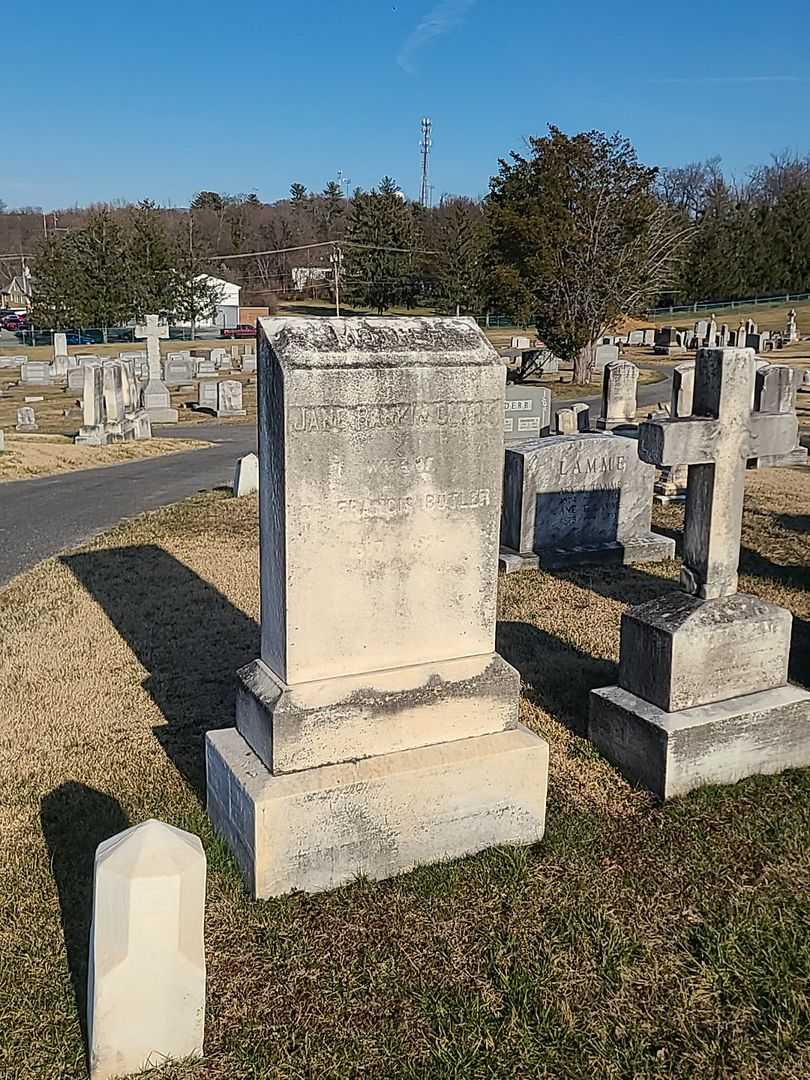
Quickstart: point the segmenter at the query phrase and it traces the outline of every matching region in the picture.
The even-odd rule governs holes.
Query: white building
[[[201,275],[200,279],[211,285],[217,286],[220,291],[220,298],[212,318],[204,319],[199,319],[195,322],[198,327],[207,326],[214,326],[220,329],[238,326],[239,316],[241,287],[225,280],[208,275]],[[190,327],[191,323],[182,321],[174,324],[181,327]]]

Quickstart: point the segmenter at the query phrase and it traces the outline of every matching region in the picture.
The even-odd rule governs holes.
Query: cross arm
[[[679,465],[710,464],[715,460],[717,440],[722,426],[719,420],[708,418],[688,417],[679,419],[647,421],[640,424],[638,453],[642,461],[662,467]]]

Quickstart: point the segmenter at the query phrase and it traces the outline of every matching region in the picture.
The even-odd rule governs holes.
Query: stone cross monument
[[[148,382],[143,391],[143,404],[151,422],[166,423],[176,423],[178,419],[178,410],[172,408],[170,394],[162,379],[160,351],[160,340],[169,338],[169,328],[167,324],[160,324],[157,315],[151,314],[145,317],[145,325],[136,326],[134,336],[139,339],[146,338],[148,363]]]
[[[592,691],[589,730],[590,739],[626,775],[666,799],[707,783],[730,783],[744,776],[810,764],[810,693],[786,683],[793,616],[786,609],[737,591],[745,473],[748,458],[786,453],[796,445],[797,420],[790,396],[775,394],[759,401],[768,411],[754,410],[755,358],[752,349],[703,349],[697,354],[692,417],[644,422],[639,429],[639,456],[658,466],[689,465],[683,543],[682,589],[623,614],[618,686]]]
[[[267,897],[296,889],[315,891],[335,887],[361,874],[383,879],[423,863],[506,844],[533,842],[543,836],[548,745],[518,722],[519,676],[495,651],[497,561],[503,463],[505,372],[500,360],[473,320],[461,318],[267,318],[259,320],[259,495],[261,546],[261,656],[239,672],[235,727],[207,735],[207,804],[214,826],[229,842],[254,894]]]

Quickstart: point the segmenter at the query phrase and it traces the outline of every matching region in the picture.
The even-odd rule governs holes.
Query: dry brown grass
[[[522,719],[552,744],[547,838],[533,849],[494,851],[378,884],[361,883],[327,894],[251,903],[202,810],[202,733],[233,723],[235,669],[258,654],[257,501],[211,495],[141,517],[69,556],[40,565],[0,594],[0,1075],[9,1080],[62,1080],[86,1076],[79,1018],[85,977],[92,857],[98,841],[151,815],[200,833],[210,861],[207,906],[208,1015],[205,1062],[167,1069],[162,1078],[345,1080],[352,1077],[580,1080],[805,1080],[810,1071],[808,899],[810,895],[810,770],[698,793],[660,809],[624,782],[581,737],[588,690],[613,681],[621,609],[671,588],[677,563],[554,574],[524,573],[501,579],[498,647],[523,674]],[[790,607],[796,617],[794,676],[809,682],[810,474],[777,470],[749,475],[741,586]],[[658,515],[663,527],[678,527],[681,511],[675,507]]]
[[[8,435],[5,440],[5,451],[0,453],[0,482],[38,477],[103,466],[111,466],[134,460],[154,457],[208,447],[210,443],[201,440],[157,438],[100,446],[75,445],[65,437],[45,437],[18,435]]]

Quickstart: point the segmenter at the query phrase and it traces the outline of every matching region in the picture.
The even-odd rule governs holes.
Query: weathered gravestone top
[[[176,423],[178,418],[178,411],[171,407],[170,393],[162,380],[160,345],[160,340],[169,338],[169,328],[167,324],[160,324],[157,314],[150,314],[145,317],[145,324],[136,326],[134,334],[135,338],[145,338],[147,345],[148,369],[148,381],[143,393],[143,406],[153,422]]]
[[[34,432],[38,430],[38,426],[36,422],[34,409],[29,406],[24,406],[17,409],[17,415],[16,430],[23,433]]]
[[[504,367],[474,321],[466,319],[265,319],[259,322],[259,426],[262,626],[261,659],[241,671],[236,730],[208,735],[208,807],[216,827],[226,835],[257,895],[331,887],[363,873],[380,879],[428,860],[543,835],[547,747],[517,725],[518,675],[494,651],[499,515],[503,467]]]
[[[592,433],[561,435],[508,447],[506,453],[501,539],[501,566],[508,571],[536,567],[552,568],[587,563],[629,563],[670,558],[674,553],[674,541],[650,531],[654,468],[639,461],[635,440],[621,436]]]

